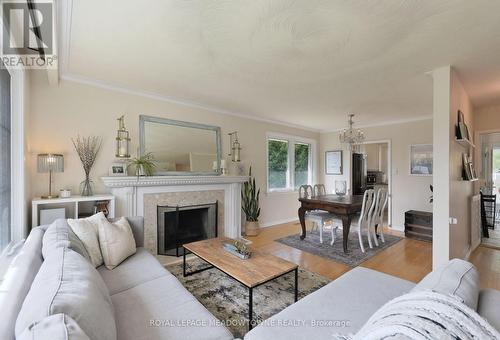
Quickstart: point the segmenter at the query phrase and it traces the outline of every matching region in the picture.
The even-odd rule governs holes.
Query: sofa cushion
[[[23,302],[27,295],[31,285],[41,266],[43,261],[42,256],[42,242],[45,229],[38,227],[32,230],[18,254],[12,261],[8,269],[0,286],[0,339],[5,339],[9,340],[14,339],[15,335],[14,329],[17,316],[21,308]]]
[[[135,254],[128,258],[118,266],[112,270],[107,269],[105,266],[98,267],[98,271],[109,290],[110,295],[112,295],[131,288],[145,282],[164,276],[173,276],[158,262],[154,256],[150,254],[147,250],[141,247],[137,249]]]
[[[117,221],[112,223],[105,219],[99,222],[98,229],[99,243],[104,263],[107,269],[112,270],[127,258],[136,252],[136,245],[131,228],[126,218],[122,217]]]
[[[43,238],[43,242],[42,253],[44,258],[47,258],[50,252],[54,250],[59,248],[64,247],[71,249],[78,253],[90,261],[89,255],[85,247],[81,241],[73,231],[70,227],[65,219],[58,219],[51,224],[47,229]]]
[[[16,340],[90,340],[77,323],[70,317],[62,313],[54,314],[34,323],[24,330],[23,333]]]
[[[232,334],[202,305],[188,292],[174,276],[168,275],[144,283],[112,296],[113,303],[116,315],[118,339],[123,340],[175,339],[195,339],[214,340],[233,339]]]
[[[302,340],[321,339],[331,339],[334,334],[348,334],[357,332],[375,311],[390,300],[409,291],[414,287],[414,283],[363,267],[358,267],[341,276],[329,284],[310,294],[265,321],[245,335],[245,340],[278,339],[288,340],[293,339]]]
[[[87,335],[92,339],[116,340],[116,331],[113,307],[107,288],[95,268],[79,254],[67,248],[60,248],[55,251],[52,251],[43,263],[27,295],[17,319],[16,326],[16,336],[20,336],[25,329],[32,324],[50,315],[63,313],[73,318]]]
[[[134,238],[136,243],[136,247],[143,247],[144,245],[144,217],[140,216],[135,216],[131,217],[126,217],[132,230]],[[118,218],[113,218],[108,220],[111,222],[115,222],[120,219]]]
[[[100,248],[98,234],[98,227],[100,223],[107,221],[105,216],[102,211],[98,213],[87,218],[75,219],[68,219],[67,222],[75,234],[76,234],[83,244],[89,255],[91,263],[96,267],[97,267],[103,264],[103,259],[102,254]]]
[[[455,295],[471,308],[477,311],[479,292],[479,274],[476,268],[469,262],[459,259],[453,259],[448,262],[436,268],[422,279],[413,289],[415,291],[426,290],[430,290],[445,294]]]
[[[484,289],[480,291],[478,303],[478,313],[490,323],[494,327],[500,332],[500,291],[492,289]]]

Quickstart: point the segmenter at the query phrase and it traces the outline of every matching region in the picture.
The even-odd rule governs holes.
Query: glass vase
[[[335,181],[335,193],[340,196],[342,196],[346,195],[347,187],[347,185],[346,181],[342,180],[339,180]]]
[[[93,182],[90,178],[89,176],[86,176],[85,180],[80,183],[80,190],[81,196],[92,196],[93,194]]]

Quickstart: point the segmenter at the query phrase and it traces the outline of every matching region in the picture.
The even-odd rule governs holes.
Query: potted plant
[[[260,189],[256,188],[255,178],[252,178],[252,170],[250,166],[249,175],[249,180],[243,184],[242,193],[242,208],[246,216],[246,236],[255,236],[259,234],[259,227],[258,220],[260,213],[259,201]]]
[[[151,153],[147,153],[147,154],[131,159],[127,167],[127,171],[131,166],[135,167],[135,173],[137,177],[142,176],[152,176],[154,173],[154,169],[156,166],[154,163],[154,158],[152,154]]]

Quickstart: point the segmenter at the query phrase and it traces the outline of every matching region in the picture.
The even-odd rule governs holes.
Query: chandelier
[[[352,128],[354,123],[353,120],[354,114],[348,114],[349,119],[348,120],[349,127],[348,129],[344,129],[340,132],[339,139],[342,144],[348,144],[350,150],[353,150],[353,146],[356,144],[362,143],[365,139],[364,132],[359,129],[356,130]]]

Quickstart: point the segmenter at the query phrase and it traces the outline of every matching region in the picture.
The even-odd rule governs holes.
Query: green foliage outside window
[[[295,144],[295,187],[296,189],[303,185],[308,183],[309,158],[309,148],[310,148],[309,144]]]
[[[268,140],[268,155],[269,177],[269,188],[273,189],[282,188],[286,188],[287,182],[287,176],[286,176],[288,165],[288,142],[279,140]]]
[[[271,139],[268,142],[268,164],[269,170],[268,187],[271,189],[287,189],[287,181],[288,161],[289,157],[288,153],[289,147],[289,142],[285,140]],[[308,183],[309,173],[309,167],[310,145],[302,143],[294,143],[294,154],[295,164],[291,166],[291,171],[294,171],[294,178],[295,180],[294,187],[297,188],[301,185]]]

